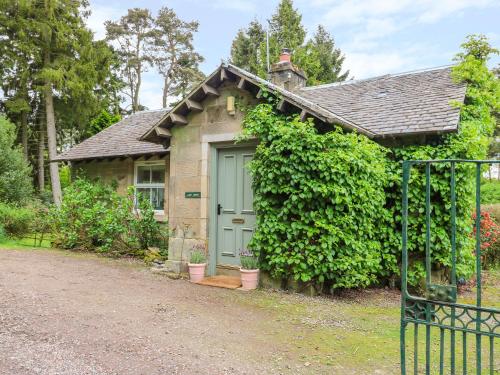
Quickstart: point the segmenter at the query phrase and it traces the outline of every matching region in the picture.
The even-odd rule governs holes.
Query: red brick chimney
[[[291,59],[291,50],[287,48],[283,48],[280,55],[279,61],[271,66],[269,74],[269,80],[274,84],[290,91],[294,91],[302,87],[306,86],[307,77],[304,71],[292,64]]]

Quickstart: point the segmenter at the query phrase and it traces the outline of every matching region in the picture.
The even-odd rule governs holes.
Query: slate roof
[[[124,118],[122,120],[88,139],[57,156],[54,160],[59,161],[74,161],[88,159],[123,156],[134,156],[163,153],[169,152],[161,145],[139,140],[139,138],[155,124],[167,111],[165,110],[158,110],[156,111],[144,111],[135,113]]]
[[[223,64],[191,93],[189,97],[203,92],[202,87],[205,83],[221,83],[221,74],[224,70],[251,82],[258,87],[264,86],[296,106],[329,123],[337,123],[347,128],[354,129],[372,138],[397,137],[422,134],[439,134],[458,130],[459,109],[451,103],[455,101],[462,103],[465,97],[465,85],[455,83],[451,77],[451,67],[444,67],[412,72],[382,76],[369,79],[349,81],[303,88],[293,92],[288,91],[235,66]],[[185,99],[170,111],[164,110],[140,112],[127,117],[116,124],[59,155],[53,160],[60,161],[125,156],[133,156],[169,152],[163,145],[157,144],[144,140],[174,112],[183,108]],[[196,100],[202,100],[203,96]]]
[[[453,106],[449,103],[453,101],[463,102],[465,95],[465,85],[454,83],[450,75],[452,67],[445,67],[392,75],[386,75],[369,79],[309,87],[298,90],[297,94],[375,133],[375,137],[408,135],[413,134],[440,133],[458,130],[459,108]]]

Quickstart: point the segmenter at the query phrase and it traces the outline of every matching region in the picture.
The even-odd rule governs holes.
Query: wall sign
[[[201,192],[185,192],[185,198],[201,198]]]

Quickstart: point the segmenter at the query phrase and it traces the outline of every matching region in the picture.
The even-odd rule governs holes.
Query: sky
[[[494,46],[500,48],[500,1],[496,0],[351,0],[347,1],[331,0],[295,0],[294,5],[300,12],[309,36],[313,34],[318,25],[322,24],[333,36],[337,46],[345,55],[344,69],[350,71],[349,78],[361,79],[386,74],[404,72],[452,64],[452,60],[467,35],[474,33],[486,34]],[[208,75],[224,60],[229,59],[231,42],[239,29],[246,27],[254,18],[265,24],[279,4],[278,0],[121,0],[90,0],[92,13],[87,22],[98,39],[105,38],[104,24],[105,20],[117,20],[126,13],[128,8],[149,8],[154,15],[160,7],[166,6],[175,10],[179,17],[187,21],[198,19],[200,26],[194,40],[195,48],[206,58],[201,67],[203,72]],[[153,67],[144,74],[140,95],[140,103],[151,109],[161,108],[162,94],[162,80]],[[488,64],[494,66],[500,63],[500,58],[496,57]]]

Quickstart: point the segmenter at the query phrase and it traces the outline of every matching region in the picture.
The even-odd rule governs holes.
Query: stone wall
[[[208,255],[209,227],[209,211],[210,199],[209,190],[210,150],[211,144],[223,143],[233,143],[236,136],[240,133],[243,114],[238,108],[232,116],[227,110],[227,96],[234,96],[238,105],[245,105],[254,101],[247,92],[239,89],[232,83],[225,83],[218,89],[221,95],[216,98],[208,98],[203,102],[204,110],[198,113],[192,113],[188,115],[188,126],[176,126],[171,129],[172,137],[170,156],[169,210],[169,222],[172,233],[169,243],[169,262],[174,264],[174,268],[179,267],[183,268],[194,248],[205,248]],[[201,199],[185,198],[185,192],[201,192]]]
[[[76,176],[84,176],[90,179],[98,179],[106,183],[111,183],[116,181],[117,185],[117,192],[122,195],[126,195],[128,187],[134,185],[134,168],[135,162],[145,160],[142,158],[135,160],[128,158],[123,160],[117,159],[110,161],[92,161],[88,163],[79,163],[72,166]],[[159,221],[168,221],[168,204],[169,168],[170,164],[168,155],[162,159],[155,157],[148,159],[148,161],[165,160],[166,167],[165,176],[165,200],[164,204],[165,208],[165,215],[155,215],[155,218]]]

